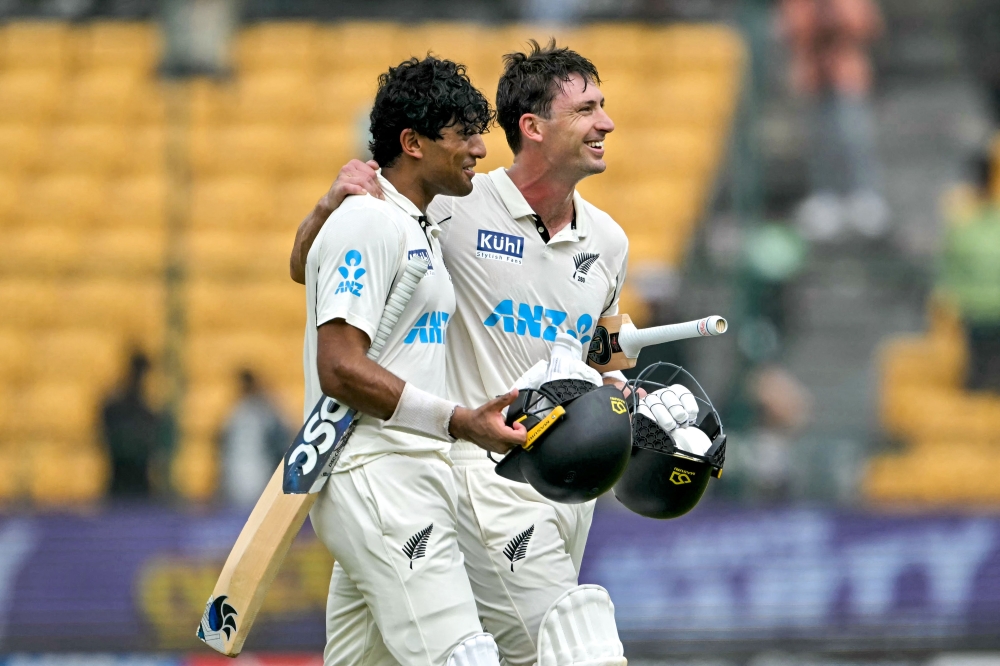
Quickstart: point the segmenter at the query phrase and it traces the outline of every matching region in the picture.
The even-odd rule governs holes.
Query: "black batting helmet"
[[[509,452],[495,468],[498,474],[511,480],[530,483],[543,497],[562,503],[581,503],[594,499],[611,488],[624,472],[631,453],[631,429],[627,405],[622,392],[614,386],[607,385],[598,387],[587,381],[571,379],[550,381],[536,390],[522,390],[514,404],[508,409],[507,423],[521,422],[529,430],[528,443]]]
[[[626,471],[614,486],[614,494],[619,501],[633,512],[647,517],[663,519],[678,517],[688,512],[699,502],[707,487],[711,477],[720,478],[725,458],[726,438],[717,412],[698,382],[682,368],[668,363],[656,363],[646,368],[637,379],[627,383],[632,390],[629,402],[632,419],[632,448],[630,460]],[[639,401],[637,389],[641,387],[650,392],[667,386],[681,372],[688,376],[703,394],[704,398],[698,400],[711,410],[697,427],[708,436],[711,445],[703,456],[679,449],[671,438],[653,419],[636,412]],[[649,374],[661,368],[674,369],[673,375],[665,385],[645,379]]]

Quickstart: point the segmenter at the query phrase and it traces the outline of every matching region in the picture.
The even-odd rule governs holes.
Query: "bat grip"
[[[420,281],[428,270],[427,262],[415,258],[409,260],[400,279],[390,295],[385,307],[374,339],[367,353],[368,359],[377,360],[384,345]]]
[[[728,327],[726,320],[719,316],[712,316],[698,320],[642,329],[637,329],[634,325],[626,324],[621,327],[618,338],[619,345],[627,358],[637,358],[641,349],[648,346],[690,338],[719,335],[725,332]]]

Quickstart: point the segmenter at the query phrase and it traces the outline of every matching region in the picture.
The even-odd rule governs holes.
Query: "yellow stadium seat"
[[[171,478],[174,488],[186,499],[196,501],[207,501],[215,491],[217,475],[217,460],[216,447],[211,441],[203,440],[184,440],[178,450],[171,463]]]
[[[232,85],[223,85],[213,79],[205,78],[194,78],[186,84],[183,90],[187,100],[192,125],[198,127],[215,124],[227,120],[232,104]]]
[[[129,126],[127,137],[129,148],[119,166],[120,173],[124,176],[153,175],[163,177],[166,171],[166,159],[167,153],[165,127],[161,124],[153,123]]]
[[[207,382],[214,383],[232,381],[238,369],[247,368],[259,374],[265,384],[278,385],[302,380],[302,331],[277,334],[260,331],[243,331],[241,332],[196,334],[189,336],[186,354],[188,375],[193,385]]]
[[[119,336],[112,332],[83,329],[63,329],[36,333],[32,344],[31,375],[37,381],[79,381],[103,389],[110,388],[121,374],[124,353]]]
[[[605,78],[614,76],[619,72],[634,71],[642,68],[649,56],[649,41],[651,33],[655,33],[658,29],[639,23],[600,23],[591,25],[586,25],[572,32],[568,37],[567,45],[592,60],[597,67],[600,75]]]
[[[88,442],[93,435],[100,399],[100,395],[90,383],[58,379],[34,383],[21,388],[12,397],[13,409],[5,429],[5,436],[11,441],[39,438],[58,441],[77,442]]]
[[[302,71],[270,70],[240,77],[235,86],[232,106],[229,112],[231,121],[237,123],[271,123],[295,125],[312,118],[316,99],[311,79]]]
[[[30,378],[32,355],[32,348],[29,332],[5,327],[0,330],[0,386],[9,385],[16,382],[20,382]],[[5,397],[0,393],[0,401]]]
[[[728,85],[729,79],[680,70],[657,80],[635,75],[631,77],[621,76],[607,80],[601,88],[607,99],[606,108],[610,116],[618,123],[632,127],[660,128],[666,123],[702,124],[721,131],[722,121],[730,116],[735,102],[735,95]]]
[[[288,424],[294,428],[300,426],[303,421],[304,393],[304,382],[300,380],[295,382],[289,382],[273,387],[265,387],[266,391],[273,397],[275,405]]]
[[[181,413],[181,430],[185,439],[193,438],[197,440],[216,441],[224,420],[236,402],[238,396],[236,380],[235,376],[206,382],[197,382],[191,385],[185,393]]]
[[[16,124],[0,124],[0,153],[4,158],[0,163],[0,175],[5,173],[11,176],[17,176],[35,168],[43,154],[42,149],[41,131],[36,125]],[[0,203],[0,217],[5,213]]]
[[[294,171],[299,174],[329,179],[328,187],[332,183],[341,167],[353,158],[367,159],[368,152],[366,143],[367,133],[358,123],[348,123],[341,125],[324,125],[307,127],[301,132],[294,161],[295,167]]]
[[[673,26],[664,29],[649,31],[645,45],[649,63],[656,72],[661,68],[692,70],[709,69],[732,71],[739,70],[742,66],[745,53],[745,47],[741,37],[734,29],[718,24],[703,24],[699,25]]]
[[[404,56],[413,56],[421,59],[429,52],[439,57],[449,59],[465,65],[474,85],[480,88],[492,98],[501,68],[501,55],[497,32],[490,28],[474,23],[442,22],[428,22],[405,30],[401,36],[408,51]]]
[[[21,68],[41,68],[59,71],[69,64],[72,53],[72,32],[69,23],[52,21],[12,21],[0,27],[0,66],[9,70]]]
[[[78,66],[85,69],[116,67],[126,67],[145,73],[153,73],[158,63],[162,47],[161,40],[161,31],[155,22],[92,21],[78,28],[76,39],[76,61]]]
[[[12,275],[57,275],[78,269],[83,255],[83,234],[75,229],[56,226],[31,226],[8,231],[4,236],[0,249],[0,271]]]
[[[189,239],[188,269],[191,277],[242,277],[255,276],[263,279],[274,280],[288,279],[289,261],[293,236],[289,231],[248,233],[247,232],[213,231],[191,232]]]
[[[69,124],[53,126],[48,134],[45,158],[40,167],[51,172],[73,172],[98,175],[110,173],[118,168],[130,150],[129,136],[125,128],[117,124]]]
[[[293,162],[294,133],[291,129],[262,125],[247,125],[215,128],[201,127],[193,129],[190,146],[192,168],[195,176],[224,175],[246,175],[277,176],[287,171]]]
[[[193,281],[187,289],[187,323],[191,333],[245,329],[252,321],[254,330],[301,335],[305,325],[305,306],[301,288],[287,279],[286,283],[271,281],[258,283],[249,281],[227,282]]]
[[[315,54],[315,44],[318,32],[317,24],[313,22],[274,21],[258,24],[242,30],[237,36],[234,46],[234,59],[237,70],[241,75],[250,71],[271,69],[305,71],[313,65]]]
[[[97,219],[100,226],[127,228],[134,230],[160,230],[164,228],[167,215],[167,193],[168,185],[164,175],[139,175],[119,178],[108,182],[106,203]]]
[[[240,231],[252,231],[269,223],[274,214],[274,190],[271,182],[267,179],[251,176],[232,176],[230,177],[206,178],[194,182],[191,187],[191,228],[197,230],[218,229]],[[286,230],[292,229],[293,222],[289,221],[285,226]]]
[[[108,486],[110,467],[106,454],[99,446],[59,443],[32,443],[29,448],[31,454],[28,463],[28,473],[26,477],[29,495],[33,501],[41,505],[58,506],[77,506],[81,503],[95,502],[103,497]]]
[[[2,238],[2,229],[7,225],[13,226],[15,213],[19,210],[21,195],[21,179],[15,176],[5,176],[0,173],[0,238]]]
[[[61,289],[56,282],[35,277],[27,278],[5,276],[0,278],[0,310],[3,314],[3,325],[28,329],[50,325],[59,319]]]
[[[161,277],[164,263],[166,240],[165,230],[161,228],[142,228],[137,226],[133,228],[103,229],[88,234],[84,244],[85,250],[81,264],[90,275]]]
[[[23,490],[25,463],[23,453],[15,447],[0,448],[0,503],[6,503],[16,499],[22,494]]]
[[[320,73],[339,72],[364,72],[363,76],[371,81],[373,96],[375,87],[375,77],[411,55],[404,38],[406,28],[397,23],[368,21],[343,21],[321,28],[316,40],[317,66]]]
[[[378,87],[378,72],[349,70],[342,70],[336,74],[328,74],[316,80],[316,98],[315,117],[317,123],[345,126],[352,126],[365,133],[369,127],[368,118]]]
[[[268,228],[274,231],[283,231],[288,232],[297,227],[298,223],[312,211],[318,201],[326,194],[336,177],[339,170],[332,167],[325,174],[288,180],[278,183],[275,190],[276,198],[275,212],[269,221]]]
[[[53,115],[62,94],[62,76],[56,72],[48,70],[13,70],[0,73],[0,123],[42,124],[48,121]]]
[[[60,116],[68,122],[113,122],[124,123],[162,121],[165,110],[161,89],[155,82],[144,78],[133,69],[115,68],[89,70],[82,72],[71,81],[65,93],[65,99],[60,109]]]
[[[80,229],[92,226],[100,213],[105,200],[105,182],[101,179],[90,175],[74,174],[52,174],[25,182],[17,211],[13,216],[15,222],[25,226],[57,226]]]
[[[637,171],[647,174],[656,173],[669,177],[676,175],[703,179],[711,175],[718,160],[719,143],[717,134],[702,127],[681,125],[654,129],[631,129],[612,132],[605,140],[605,159],[609,169],[601,178],[612,177],[618,180],[634,178]]]
[[[83,281],[70,281],[60,287],[58,302],[58,322],[64,326],[79,326],[119,334],[125,344],[141,343],[147,350],[158,348],[164,331],[164,288],[161,280],[155,277],[147,280],[133,279],[102,278]]]

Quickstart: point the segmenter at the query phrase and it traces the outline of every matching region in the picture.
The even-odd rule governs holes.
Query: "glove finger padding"
[[[701,456],[705,455],[712,445],[712,442],[704,432],[698,428],[685,426],[676,429],[670,433],[670,437],[676,447],[680,450]]]
[[[670,408],[670,404],[665,404],[663,399],[668,389],[662,389],[653,393],[649,394],[643,399],[641,404],[647,407],[653,418],[663,431],[670,433],[678,426],[677,421],[672,414]],[[672,393],[667,397],[668,403],[673,395]]]
[[[669,387],[669,390],[673,392],[686,412],[688,416],[685,422],[679,424],[681,425],[693,425],[696,423],[700,408],[697,400],[690,390],[680,384],[675,384]]]

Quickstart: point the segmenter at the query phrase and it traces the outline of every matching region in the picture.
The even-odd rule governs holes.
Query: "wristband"
[[[452,442],[456,441],[449,433],[450,420],[458,404],[441,398],[416,387],[407,381],[391,419],[384,421],[384,426],[413,431],[432,438]]]
[[[609,378],[626,384],[627,380],[626,376],[619,370],[602,373],[602,378]]]

